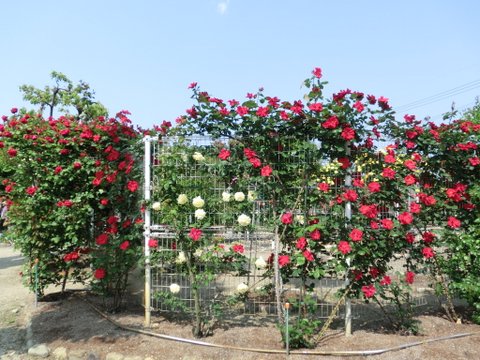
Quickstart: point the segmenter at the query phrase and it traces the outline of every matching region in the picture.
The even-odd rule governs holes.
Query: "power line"
[[[473,90],[480,87],[480,79],[473,81],[445,91],[439,93],[416,101],[397,107],[396,108],[396,112],[405,112],[410,110],[428,105],[432,103],[440,101],[449,98],[453,96]]]

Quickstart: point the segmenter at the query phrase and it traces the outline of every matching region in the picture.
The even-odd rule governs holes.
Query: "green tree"
[[[105,107],[94,99],[94,92],[86,82],[80,80],[78,84],[74,84],[66,75],[52,70],[51,77],[55,84],[52,86],[46,86],[43,90],[30,85],[24,85],[20,86],[20,90],[23,94],[23,99],[34,105],[40,105],[39,111],[42,115],[46,109],[49,117],[53,117],[56,109],[63,113],[69,114],[73,111],[72,115],[74,115],[76,119],[86,121],[100,116],[104,116],[108,113]]]

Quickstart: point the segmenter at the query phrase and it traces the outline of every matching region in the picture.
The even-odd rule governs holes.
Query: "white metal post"
[[[149,244],[151,220],[150,206],[146,206],[144,214],[144,245],[145,267],[144,299],[145,314],[144,325],[149,328],[151,322],[151,292],[150,294],[151,285],[150,250]],[[144,194],[145,203],[149,204],[149,200],[151,199],[151,146],[152,138],[149,136],[145,136],[144,141]]]
[[[347,294],[345,301],[345,336],[352,336],[352,320],[351,305],[351,301]],[[352,166],[350,165],[347,171],[345,178],[345,187],[350,188],[352,184]],[[351,203],[349,200],[345,205],[345,217],[347,222],[350,222],[352,216]],[[349,276],[350,260],[351,259],[347,258],[347,270],[345,280],[345,289],[347,289],[350,283],[348,276]],[[350,158],[351,152],[350,145],[349,141],[346,146],[346,154],[348,158]]]

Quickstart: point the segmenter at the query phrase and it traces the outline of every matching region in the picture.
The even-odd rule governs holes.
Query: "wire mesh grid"
[[[217,149],[229,142],[225,139],[212,142],[208,137],[197,137],[189,139],[165,138],[160,142],[152,142],[152,193],[162,202],[173,201],[162,196],[169,192],[171,186],[207,200],[209,228],[205,230],[225,246],[242,245],[247,259],[247,275],[217,274],[207,286],[202,287],[200,297],[203,303],[220,303],[234,295],[240,285],[246,285],[251,291],[241,306],[234,309],[238,313],[249,315],[266,316],[275,315],[277,310],[273,290],[273,279],[264,276],[265,270],[259,268],[255,263],[259,258],[266,259],[272,254],[273,230],[268,221],[272,216],[272,211],[267,200],[263,198],[261,185],[249,184],[246,188],[238,189],[239,179],[226,180],[211,170],[219,159],[208,155],[213,147]],[[155,296],[160,292],[169,292],[173,283],[177,286],[176,296],[186,306],[190,308],[194,306],[191,281],[187,276],[178,272],[171,264],[171,258],[180,258],[182,251],[181,244],[176,243],[174,234],[168,223],[162,223],[162,216],[154,212],[151,219],[150,236],[158,240],[158,249],[171,255],[164,257],[170,261],[161,261],[152,269],[151,302],[153,309],[160,311],[172,311],[162,298]],[[317,301],[317,317],[326,318],[331,315],[337,300],[334,293],[345,286],[344,280],[340,278],[327,278],[315,281],[315,291],[313,295]],[[299,152],[287,158],[281,156],[282,152],[278,151],[278,161],[285,161],[295,163],[302,162],[323,169],[317,181],[328,181],[335,193],[340,195],[346,180],[338,175],[338,171],[333,167],[309,156],[307,151]],[[231,204],[235,202],[236,190],[241,190],[247,199],[243,210],[248,211],[256,228],[255,232],[239,231],[236,227],[236,216],[226,216],[231,210]],[[294,278],[283,286],[283,299],[294,299],[300,296],[301,286]],[[308,208],[308,216],[322,215],[322,219],[328,221],[328,217],[346,215],[331,212],[331,207],[327,205]],[[397,208],[379,204],[380,218],[396,216]],[[187,223],[195,223],[196,212],[190,207],[189,210],[178,214]],[[371,170],[364,166],[362,170],[353,172],[353,179],[363,177]],[[353,317],[361,316],[363,307],[353,302]],[[425,300],[421,296],[414,299],[417,305],[425,305]],[[341,306],[337,312],[337,317],[343,317],[345,309]],[[315,189],[315,185],[309,184],[305,192],[307,194]],[[229,202],[224,200],[225,193],[230,194]],[[224,199],[213,203],[206,199]]]

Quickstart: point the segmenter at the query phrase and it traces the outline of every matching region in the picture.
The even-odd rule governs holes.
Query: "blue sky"
[[[304,92],[300,85],[314,67],[322,67],[328,94],[347,88],[389,98],[394,108],[399,107],[399,114],[413,113],[420,117],[429,116],[438,121],[454,100],[459,109],[473,105],[476,96],[480,95],[480,24],[478,20],[480,2],[475,0],[398,1],[244,0],[170,0],[156,1],[93,0],[71,1],[49,0],[23,0],[19,1],[2,1],[0,8],[0,114],[7,114],[10,108],[25,106],[18,88],[21,84],[31,84],[41,88],[50,83],[50,71],[62,72],[75,82],[85,80],[96,92],[96,98],[106,106],[112,114],[123,109],[128,109],[135,124],[148,128],[165,120],[172,121],[193,104],[187,86],[194,80],[211,95],[225,99],[243,99],[246,93],[265,87],[265,94],[287,100],[300,99]],[[409,109],[404,106],[429,97],[433,98],[416,105],[430,104]]]

